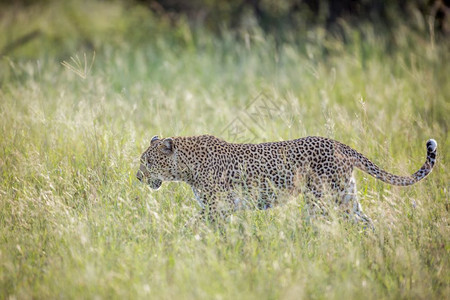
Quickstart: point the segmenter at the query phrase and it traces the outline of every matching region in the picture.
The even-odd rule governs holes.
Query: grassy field
[[[418,17],[412,28],[398,24],[388,36],[367,23],[356,30],[348,25],[341,35],[329,34],[320,27],[296,34],[280,45],[254,25],[236,32],[224,29],[219,38],[199,28],[193,30],[182,20],[172,26],[168,20],[156,20],[146,9],[126,7],[116,3],[62,1],[50,6],[32,6],[25,9],[5,8],[0,19],[0,49],[37,28],[40,34],[33,40],[10,51],[0,58],[0,299],[62,298],[245,299],[448,299],[450,294],[449,162],[450,68],[450,44],[427,30],[427,21]],[[434,138],[438,143],[438,162],[432,174],[422,182],[407,188],[391,187],[357,171],[359,196],[366,213],[375,221],[376,232],[362,232],[356,227],[332,217],[331,223],[307,224],[301,219],[303,202],[302,196],[286,199],[286,205],[269,211],[240,213],[220,231],[207,226],[184,230],[183,225],[199,209],[187,184],[165,183],[157,193],[135,180],[140,155],[153,136],[197,135],[209,133],[231,141],[278,141],[313,135],[330,137],[354,147],[385,169],[398,174],[412,174],[425,160],[427,138]]]

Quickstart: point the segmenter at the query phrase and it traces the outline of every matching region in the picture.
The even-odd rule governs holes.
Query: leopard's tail
[[[355,151],[356,155],[354,162],[354,166],[366,172],[370,175],[382,181],[393,185],[402,186],[406,186],[411,185],[421,180],[427,176],[432,170],[434,166],[436,161],[437,149],[437,142],[433,139],[429,139],[426,144],[427,152],[427,157],[425,162],[421,168],[416,172],[409,176],[402,176],[394,175],[381,169],[360,153]]]

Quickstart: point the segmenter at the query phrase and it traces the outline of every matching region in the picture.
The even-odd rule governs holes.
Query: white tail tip
[[[435,152],[437,147],[437,143],[434,139],[430,139],[427,141],[426,148],[427,146],[427,151],[430,152]]]

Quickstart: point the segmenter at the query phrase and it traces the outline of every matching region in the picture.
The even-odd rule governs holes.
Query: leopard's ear
[[[150,145],[153,145],[157,140],[158,142],[159,138],[156,134],[151,140]]]
[[[160,151],[166,154],[172,154],[173,152],[173,139],[171,138],[167,138],[165,139],[164,139],[159,147]]]

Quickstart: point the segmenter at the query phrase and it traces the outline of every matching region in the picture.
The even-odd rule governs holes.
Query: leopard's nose
[[[139,170],[138,171],[136,175],[136,178],[140,181],[142,182],[143,178],[143,172]]]

